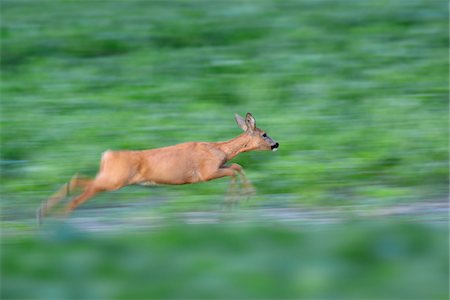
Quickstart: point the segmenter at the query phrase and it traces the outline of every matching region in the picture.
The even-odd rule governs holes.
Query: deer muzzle
[[[279,144],[277,141],[275,144],[271,145],[271,150],[273,151],[277,151],[279,146]]]

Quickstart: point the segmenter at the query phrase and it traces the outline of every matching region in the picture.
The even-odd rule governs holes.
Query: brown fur
[[[140,151],[116,151],[108,150],[103,153],[100,164],[99,172],[94,179],[82,179],[76,176],[38,209],[38,221],[47,214],[49,210],[72,191],[79,188],[84,191],[69,203],[64,211],[66,215],[78,206],[100,192],[116,190],[128,185],[146,185],[165,184],[172,185],[189,184],[206,181],[228,176],[235,182],[238,173],[241,177],[247,190],[251,190],[251,186],[241,166],[235,163],[227,167],[226,163],[240,153],[257,150],[270,150],[278,147],[278,143],[276,143],[255,126],[255,121],[252,115],[248,113],[245,120],[236,115],[237,124],[246,132],[226,142],[189,142],[167,147]]]

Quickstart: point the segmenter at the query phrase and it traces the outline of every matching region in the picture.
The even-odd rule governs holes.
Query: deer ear
[[[238,125],[243,131],[247,131],[248,126],[247,128],[246,122],[240,115],[236,114],[235,115],[235,119]]]
[[[256,127],[256,123],[255,119],[251,113],[247,113],[246,116],[245,122],[249,131],[252,132],[254,131]]]

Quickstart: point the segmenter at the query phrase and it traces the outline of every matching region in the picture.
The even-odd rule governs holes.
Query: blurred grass
[[[233,224],[185,226],[181,224],[150,232],[135,231],[124,235],[105,236],[89,235],[76,231],[70,227],[55,227],[40,237],[11,237],[2,243],[1,270],[8,275],[2,278],[2,299],[238,299],[448,299],[448,231],[419,224],[380,222],[354,222],[335,227],[318,227],[288,228],[278,224],[240,225]]]
[[[446,1],[269,0],[247,1],[150,1],[2,0],[1,5],[1,113],[0,182],[2,233],[1,299],[12,299],[225,298],[448,299],[448,223],[448,205],[439,205],[425,216],[401,216],[393,212],[379,214],[386,222],[378,222],[368,210],[397,206],[403,208],[418,201],[425,212],[430,200],[442,203],[448,199],[448,5]],[[232,115],[249,111],[256,115],[257,123],[282,145],[277,153],[246,153],[236,158],[256,187],[258,196],[240,206],[256,214],[277,207],[302,210],[309,205],[325,214],[299,214],[317,220],[311,224],[287,219],[289,226],[269,223],[265,218],[247,220],[238,213],[236,224],[221,220],[215,225],[170,225],[165,222],[179,212],[220,211],[229,180],[224,179],[196,185],[147,188],[132,187],[95,198],[75,213],[72,219],[90,227],[133,225],[132,232],[121,230],[108,236],[101,227],[95,235],[77,231],[70,222],[51,224],[41,232],[35,232],[33,216],[37,205],[76,173],[94,176],[102,150],[111,149],[145,149],[189,141],[222,141],[240,134]],[[359,222],[340,222],[317,226],[333,207],[338,207],[342,216],[358,217]],[[137,224],[144,220],[147,232],[139,231]],[[288,216],[279,213],[279,222]]]
[[[237,158],[256,185],[259,195],[281,194],[294,195],[289,202],[334,205],[366,201],[385,203],[446,198],[448,194],[448,25],[447,3],[443,1],[242,1],[57,1],[6,1],[1,2],[2,14],[2,108],[1,187],[3,214],[14,214],[18,207],[30,217],[35,205],[77,172],[95,175],[101,152],[107,149],[145,149],[193,140],[217,141],[228,139],[240,133],[233,120],[233,113],[253,112],[259,125],[281,143],[279,153],[249,153]],[[212,199],[224,193],[226,184],[223,180],[188,187],[163,189],[162,194],[193,202],[196,195],[210,195]],[[112,196],[125,202],[154,193],[150,190]],[[259,200],[272,202],[268,196]]]

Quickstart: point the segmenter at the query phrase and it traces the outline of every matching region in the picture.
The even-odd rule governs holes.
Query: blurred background
[[[67,299],[240,298],[449,299],[448,223],[449,167],[448,32],[448,2],[443,0],[345,1],[318,0],[200,1],[163,1],[1,0],[1,220],[2,226],[1,299]],[[109,149],[148,149],[189,141],[225,141],[241,133],[232,115],[253,112],[259,127],[280,143],[279,152],[246,152],[233,160],[242,165],[256,189],[256,195],[230,209],[224,205],[229,179],[185,186],[131,187],[96,197],[80,207],[68,220],[49,219],[40,230],[35,226],[35,209],[76,173],[94,177],[102,151]]]

